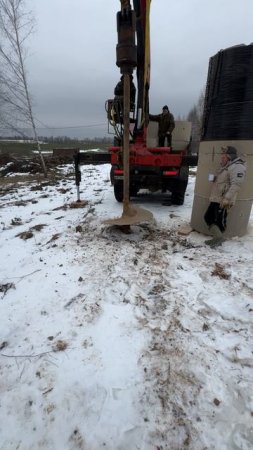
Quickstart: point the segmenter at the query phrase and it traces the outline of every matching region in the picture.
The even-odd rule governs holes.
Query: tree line
[[[188,121],[192,122],[192,140],[196,142],[200,141],[202,129],[202,124],[204,108],[205,93],[205,89],[203,89],[200,94],[196,104],[192,107],[188,114],[187,119]]]
[[[68,136],[46,136],[48,137],[42,136],[38,136],[38,140],[42,143],[57,144],[71,144],[76,143],[95,144],[93,143],[102,144],[112,144],[114,138],[108,137],[78,138],[76,137],[72,138]],[[34,142],[32,141],[34,140],[27,136],[22,136],[22,138],[18,135],[7,135],[3,137],[0,137],[0,141],[18,141],[22,140],[24,142]]]

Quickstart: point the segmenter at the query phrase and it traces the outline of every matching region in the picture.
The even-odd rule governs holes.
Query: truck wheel
[[[137,186],[130,186],[130,197],[136,197],[138,193],[139,189]]]
[[[112,166],[110,172],[110,177],[111,185],[113,186],[115,181],[114,180],[114,172],[115,168],[117,168],[116,166]]]
[[[171,203],[175,205],[183,205],[184,203],[185,192],[175,191],[173,193],[172,191],[171,199]]]
[[[180,170],[179,176],[180,178],[179,179],[175,181],[175,185],[173,189],[171,198],[172,204],[179,205],[183,205],[184,201],[185,193],[188,183],[189,171],[189,167],[187,166],[182,166]]]
[[[187,183],[186,184],[185,190],[186,188],[188,183],[189,173],[189,166],[182,166],[180,169],[179,175],[180,179],[181,180]]]
[[[123,200],[123,182],[121,181],[115,181],[114,186],[114,194],[115,198],[118,202],[122,202]]]

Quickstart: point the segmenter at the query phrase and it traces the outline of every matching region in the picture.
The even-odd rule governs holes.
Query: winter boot
[[[221,231],[218,226],[213,224],[209,228],[213,236],[213,238],[209,240],[205,241],[205,244],[209,245],[210,247],[215,248],[222,245],[222,244],[225,240]]]
[[[220,246],[224,243],[225,239],[222,237],[218,238],[220,237],[215,237],[213,238],[205,241],[205,244],[210,246],[211,248],[215,248]]]
[[[210,226],[209,229],[212,235],[212,236],[217,237],[222,237],[223,235],[220,229],[217,225],[214,224]]]

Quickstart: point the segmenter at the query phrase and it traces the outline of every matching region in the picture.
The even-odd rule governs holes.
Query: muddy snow
[[[182,450],[249,450],[253,448],[253,282],[252,263],[253,241],[253,214],[245,237],[228,240],[218,249],[211,249],[205,245],[206,236],[195,232],[183,237],[177,231],[190,220],[195,179],[194,174],[190,177],[184,206],[161,206],[164,198],[161,194],[141,193],[134,203],[153,212],[154,222],[131,227],[131,234],[126,234],[103,223],[105,219],[121,216],[122,205],[115,201],[109,175],[110,165],[82,166],[81,204],[75,207],[76,195],[72,165],[60,167],[61,176],[49,182],[24,176],[0,180],[1,263],[0,272],[0,450]]]

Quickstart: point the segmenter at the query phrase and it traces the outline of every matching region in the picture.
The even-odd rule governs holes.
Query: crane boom
[[[146,127],[148,123],[149,105],[150,70],[150,12],[151,0],[133,0],[133,4],[136,17],[137,54],[137,90],[138,94],[137,99],[137,129],[141,130],[145,124]]]

